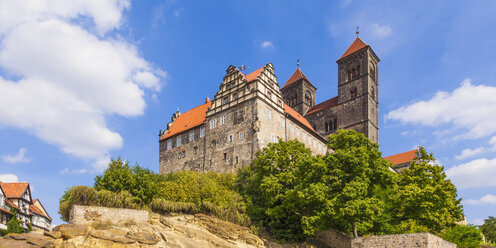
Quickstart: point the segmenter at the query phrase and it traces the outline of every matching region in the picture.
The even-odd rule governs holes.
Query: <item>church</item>
[[[246,75],[233,65],[229,66],[216,94],[211,101],[207,96],[203,104],[183,113],[178,111],[172,115],[171,121],[167,125],[166,130],[159,133],[159,172],[165,173],[183,170],[229,172],[233,172],[244,166],[250,165],[256,153],[271,142],[297,140],[301,142],[315,154],[325,154],[327,150],[327,137],[338,129],[352,129],[364,134],[372,141],[377,143],[379,134],[378,121],[378,67],[379,59],[370,46],[357,37],[338,60],[338,95],[320,103],[315,103],[317,89],[298,67],[285,84],[281,87],[274,72],[274,66],[270,63]]]

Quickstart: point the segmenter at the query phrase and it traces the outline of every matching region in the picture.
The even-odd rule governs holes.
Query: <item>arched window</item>
[[[307,91],[305,94],[305,102],[306,104],[311,106],[312,104],[312,99],[311,94]]]

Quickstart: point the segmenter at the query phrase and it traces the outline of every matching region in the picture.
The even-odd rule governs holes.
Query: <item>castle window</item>
[[[337,129],[337,119],[334,119],[334,123],[333,128],[334,130]]]
[[[211,120],[210,123],[210,129],[212,129],[216,128],[217,124],[217,120],[215,119],[213,120]]]
[[[296,128],[296,132],[297,138],[300,138],[300,129],[298,128]]]
[[[293,133],[294,125],[293,123],[290,123],[290,132]]]
[[[182,145],[182,141],[181,136],[177,136],[176,139],[176,147],[178,147]]]
[[[284,129],[285,126],[285,120],[281,117],[280,119],[281,125]]]
[[[352,99],[357,97],[357,89],[356,87],[352,87],[350,90],[350,96]]]
[[[227,104],[229,101],[229,97],[225,96],[227,97],[224,97],[223,102],[225,104]]]
[[[198,150],[198,146],[195,146],[194,149],[194,154],[197,154]]]
[[[313,139],[313,147],[316,148],[316,141],[317,140]]]
[[[232,96],[233,100],[237,100],[238,98],[238,93],[234,93]]]
[[[221,117],[221,125],[224,125],[225,123],[226,116],[225,115]]]
[[[244,139],[244,132],[240,132],[239,134],[239,138],[240,140]]]
[[[371,86],[371,95],[372,99],[376,100],[375,99],[375,90],[373,86]]]
[[[192,129],[189,133],[189,142],[195,141],[194,140],[194,132]]]
[[[200,128],[200,138],[205,136],[205,128],[206,127],[202,126]]]
[[[329,125],[328,122],[325,122],[325,132],[327,132],[331,129],[329,129]]]
[[[267,120],[268,118],[270,121],[271,117],[271,110],[267,109],[266,112],[267,116]]]
[[[172,148],[172,140],[170,139],[168,140],[167,141],[167,150],[173,149]]]
[[[274,134],[271,134],[271,142],[274,143],[276,142],[276,139]]]
[[[227,160],[227,153],[223,153],[223,160]]]
[[[312,99],[311,94],[307,91],[305,94],[305,103],[310,106],[312,106]]]
[[[308,136],[308,143],[311,144],[311,137],[309,133]]]
[[[235,164],[238,164],[239,162],[238,156],[236,156],[235,159]]]
[[[272,95],[270,91],[269,90],[267,94],[269,99],[272,100]]]
[[[233,136],[231,133],[228,137],[228,141],[229,143],[233,142]]]
[[[215,148],[217,143],[216,140],[212,140],[211,143],[212,148]]]

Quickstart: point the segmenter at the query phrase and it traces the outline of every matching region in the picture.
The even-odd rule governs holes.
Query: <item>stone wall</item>
[[[451,243],[440,238],[434,235],[427,233],[415,233],[411,234],[404,234],[386,235],[356,238],[351,240],[351,248],[391,248],[395,247],[408,248],[456,248],[456,244]]]
[[[74,205],[71,210],[69,222],[72,224],[88,225],[95,221],[109,221],[115,224],[121,223],[125,223],[129,221],[136,223],[136,224],[148,222],[149,218],[149,212],[145,210],[140,210],[117,208],[111,208],[91,206]]]

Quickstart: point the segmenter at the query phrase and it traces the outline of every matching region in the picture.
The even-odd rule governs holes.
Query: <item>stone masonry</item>
[[[115,224],[120,224],[128,222],[132,222],[136,224],[142,223],[146,223],[149,219],[149,212],[145,210],[140,210],[117,208],[110,208],[104,207],[90,206],[74,205],[71,210],[70,215],[69,223],[73,224],[82,225],[89,225],[95,221],[102,221],[104,222],[109,221]]]

